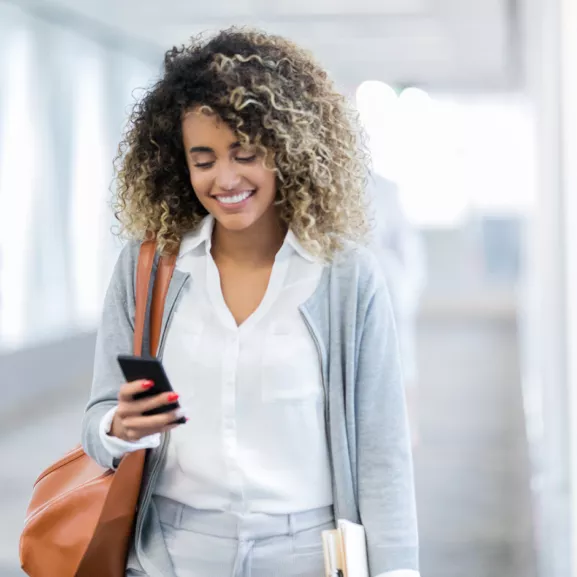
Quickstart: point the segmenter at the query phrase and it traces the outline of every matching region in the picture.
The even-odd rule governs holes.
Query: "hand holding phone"
[[[119,356],[118,361],[128,382],[123,385],[119,391],[118,404],[110,432],[112,436],[129,441],[134,441],[146,436],[170,430],[187,421],[178,403],[178,395],[173,391],[160,362],[156,359],[144,359],[140,357],[124,356]]]

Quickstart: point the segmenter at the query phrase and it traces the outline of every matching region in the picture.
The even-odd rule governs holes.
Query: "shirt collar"
[[[311,262],[316,262],[315,257],[308,251],[303,247],[301,243],[293,232],[290,228],[285,238],[284,244],[289,246],[300,256],[304,259]]]
[[[201,222],[199,226],[192,231],[185,234],[181,242],[178,258],[180,258],[186,254],[194,250],[204,243],[206,247],[207,254],[211,248],[212,235],[214,227],[214,217],[208,214]],[[311,262],[316,262],[315,257],[308,251],[304,248],[292,230],[289,229],[286,236],[281,251],[285,247],[290,247],[300,256],[304,259]]]
[[[206,251],[209,252],[211,248],[212,234],[214,226],[214,217],[209,214],[203,219],[198,227],[184,235],[181,242],[178,258],[180,258],[186,254],[194,250],[204,243],[206,244]]]

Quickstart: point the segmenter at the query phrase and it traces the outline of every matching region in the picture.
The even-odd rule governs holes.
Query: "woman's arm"
[[[366,531],[371,575],[379,575],[388,571],[403,570],[418,571],[418,541],[412,458],[405,397],[399,351],[390,300],[384,280],[378,275],[366,312],[359,346],[356,391],[356,402],[359,506],[361,519]]]
[[[106,416],[117,405],[119,388],[125,381],[117,362],[117,354],[131,354],[133,350],[135,299],[135,278],[139,249],[139,243],[129,243],[123,249],[115,266],[105,298],[100,326],[97,334],[92,387],[89,401],[86,408],[82,425],[82,444],[85,452],[102,466],[108,468],[113,468],[117,461],[113,455],[101,441],[101,423]]]

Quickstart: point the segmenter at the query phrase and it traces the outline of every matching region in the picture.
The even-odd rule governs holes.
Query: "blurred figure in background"
[[[387,280],[395,318],[403,367],[413,448],[417,445],[419,440],[417,387],[418,383],[418,369],[416,339],[416,331],[417,317],[420,299],[425,284],[426,270],[424,248],[421,238],[407,218],[400,201],[398,186],[393,182],[373,172],[370,176],[367,191],[371,205],[374,227],[371,245],[378,259]]]

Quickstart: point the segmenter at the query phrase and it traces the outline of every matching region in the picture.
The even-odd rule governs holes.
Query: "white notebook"
[[[369,577],[365,531],[363,526],[344,520],[338,520],[337,529],[324,531],[322,535],[325,559],[325,569],[326,577]]]

